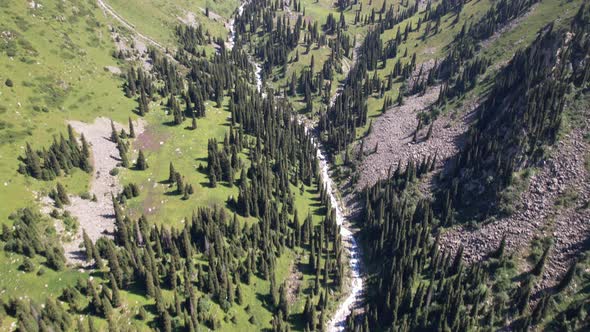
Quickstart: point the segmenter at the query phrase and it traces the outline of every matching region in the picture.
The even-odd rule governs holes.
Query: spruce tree
[[[93,258],[94,257],[93,246],[92,240],[90,239],[85,230],[83,230],[83,241],[85,249],[86,255],[86,262],[90,262]]]
[[[139,152],[138,157],[136,161],[136,169],[141,170],[145,170],[149,167],[148,166],[146,159],[142,150],[140,148]]]
[[[543,253],[533,268],[530,273],[536,276],[540,276],[543,271],[543,270],[550,247],[546,247]]]
[[[110,272],[109,276],[111,292],[112,292],[111,298],[112,306],[116,308],[117,308],[121,305],[121,301],[119,289],[115,280],[114,275]]]
[[[129,137],[131,138],[135,138],[135,132],[133,123],[130,117],[129,117],[128,121],[129,125]]]
[[[63,204],[68,205],[70,204],[70,201],[68,195],[64,186],[59,182],[57,182],[57,197],[59,197],[59,199]]]
[[[192,121],[191,128],[192,130],[196,130],[197,128],[197,124],[196,117],[194,113],[194,112],[190,115],[192,115]]]

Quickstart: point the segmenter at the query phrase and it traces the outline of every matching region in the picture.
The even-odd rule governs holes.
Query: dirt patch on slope
[[[77,220],[79,224],[78,232],[72,236],[72,241],[63,243],[65,255],[69,263],[76,264],[83,264],[85,256],[80,248],[83,230],[85,230],[89,237],[94,241],[106,234],[112,234],[114,227],[114,212],[111,197],[111,193],[116,195],[120,190],[120,186],[117,177],[109,174],[112,169],[116,167],[119,162],[119,154],[115,143],[110,140],[111,130],[111,120],[102,116],[91,123],[87,123],[76,121],[69,122],[76,132],[84,135],[91,148],[93,169],[89,192],[91,196],[96,195],[96,201],[82,199],[78,196],[70,196],[71,204],[65,207]],[[134,122],[135,133],[141,133],[144,127],[143,121]],[[121,130],[125,126],[115,123],[116,130]]]
[[[178,20],[184,24],[190,26],[196,27],[198,24],[197,22],[195,13],[191,12],[192,11],[187,11],[184,17],[177,16]]]
[[[148,126],[141,134],[137,135],[137,139],[134,146],[140,149],[147,151],[151,151],[153,152],[159,150],[160,148],[168,138],[170,136],[165,134],[156,132],[153,128]]]
[[[299,292],[301,283],[303,279],[303,275],[297,267],[299,263],[299,256],[292,265],[291,264],[286,282],[287,299],[288,303],[292,304],[296,302]]]
[[[413,89],[414,86],[421,81],[426,79],[427,78],[429,73],[434,67],[436,63],[436,60],[432,59],[430,59],[414,69],[411,75],[408,79],[408,89]]]
[[[111,73],[116,75],[120,75],[122,72],[120,68],[121,67],[113,66],[104,66],[105,70],[111,72]]]
[[[149,72],[152,68],[152,61],[148,54],[148,50],[146,44],[140,39],[134,36],[129,38],[121,34],[117,31],[111,27],[111,36],[116,47],[118,52],[119,50],[123,56],[125,61],[136,61],[142,64],[142,67]]]
[[[360,168],[360,176],[357,185],[357,190],[372,185],[387,176],[390,167],[396,168],[398,163],[406,164],[409,159],[419,163],[424,157],[437,155],[437,166],[441,165],[450,157],[457,153],[462,135],[466,132],[472,119],[473,111],[477,105],[475,102],[465,106],[466,110],[460,113],[444,114],[434,121],[433,129],[430,138],[426,140],[428,125],[421,129],[418,133],[416,142],[413,141],[415,131],[418,125],[418,113],[426,109],[437,100],[439,93],[439,86],[429,87],[424,95],[414,95],[405,99],[403,105],[393,107],[388,110],[373,123],[371,132],[363,141],[363,158]]]

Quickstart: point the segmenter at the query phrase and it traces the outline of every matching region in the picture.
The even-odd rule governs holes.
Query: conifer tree
[[[192,130],[196,130],[197,128],[197,123],[196,118],[194,112],[191,113],[192,118],[192,122],[191,127]]]
[[[242,305],[243,303],[243,294],[241,289],[241,285],[238,281],[236,288],[236,302],[238,305]]]
[[[130,117],[129,117],[128,121],[129,125],[129,137],[131,138],[135,138],[135,132],[133,123]]]
[[[93,245],[92,241],[87,234],[85,230],[83,230],[83,241],[85,249],[86,255],[86,262],[90,262],[93,258],[94,256]]]
[[[576,271],[577,263],[575,260],[570,266],[565,274],[559,283],[556,287],[556,292],[560,292],[569,286],[569,285],[573,279]]]
[[[531,274],[536,276],[540,276],[543,271],[544,266],[550,249],[550,247],[546,247],[548,248],[545,248],[540,258],[531,271]]]
[[[139,152],[138,157],[136,161],[136,169],[141,170],[145,170],[149,167],[148,166],[146,159],[142,150],[140,148]]]
[[[59,182],[57,182],[57,196],[62,203],[68,205],[70,204],[70,201],[68,195],[64,186]]]
[[[112,273],[110,273],[109,276],[111,292],[112,292],[111,298],[112,306],[116,308],[118,308],[121,304],[120,292],[114,277]]]

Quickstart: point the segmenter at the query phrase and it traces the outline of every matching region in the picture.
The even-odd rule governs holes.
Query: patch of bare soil
[[[105,66],[105,70],[106,70],[116,75],[120,75],[122,72],[120,68],[121,67],[113,66]]]
[[[386,178],[390,167],[395,169],[400,161],[403,167],[410,159],[419,162],[425,157],[437,155],[437,166],[441,165],[450,157],[457,153],[462,136],[467,130],[477,103],[473,102],[465,106],[466,110],[459,113],[445,114],[440,116],[434,122],[430,138],[426,139],[429,126],[425,126],[418,133],[416,142],[413,137],[419,121],[417,116],[419,112],[425,110],[437,100],[439,93],[439,86],[429,87],[424,95],[414,95],[405,99],[403,105],[390,108],[373,123],[371,132],[363,141],[362,147],[363,158],[359,169],[360,173],[357,190],[372,185],[380,179]]]
[[[303,276],[297,267],[297,265],[299,262],[299,256],[295,262],[291,265],[289,270],[289,274],[286,281],[287,293],[287,297],[288,303],[292,304],[297,301],[297,298],[302,280],[303,280]]]
[[[147,151],[157,151],[164,143],[168,138],[168,136],[164,134],[158,133],[151,127],[147,127],[141,134],[137,135],[137,139],[134,146],[140,149]]]
[[[440,241],[441,248],[455,253],[461,244],[464,248],[464,259],[469,263],[481,260],[498,247],[502,237],[506,235],[506,251],[511,252],[527,247],[534,238],[551,237],[554,242],[546,263],[544,273],[536,287],[537,291],[554,285],[565,272],[575,257],[584,247],[588,247],[588,239],[590,235],[590,210],[587,205],[590,198],[590,180],[588,171],[584,164],[584,157],[590,147],[584,140],[580,130],[574,130],[555,146],[551,157],[540,166],[540,170],[530,178],[529,187],[519,196],[520,207],[513,215],[493,221],[475,230],[462,225],[442,234]]]
[[[197,27],[197,22],[195,13],[191,12],[192,11],[187,11],[184,17],[180,17],[180,16],[177,17],[179,21],[186,25],[195,27],[196,25]]]
[[[77,220],[79,225],[77,234],[71,236],[72,240],[63,244],[65,255],[69,263],[76,264],[84,264],[85,255],[80,248],[83,230],[85,230],[89,237],[94,241],[104,235],[112,234],[114,227],[114,212],[110,194],[116,195],[121,189],[117,177],[110,175],[110,171],[120,162],[119,153],[114,142],[110,140],[111,130],[111,120],[101,116],[92,123],[86,123],[75,121],[68,122],[76,132],[84,135],[91,148],[93,169],[89,192],[91,196],[96,195],[96,201],[82,199],[78,196],[70,196],[71,204],[65,207]],[[144,125],[142,121],[134,122],[134,128],[137,134],[143,132]],[[128,129],[120,124],[114,123],[117,130]]]
[[[411,76],[409,77],[408,82],[408,89],[413,89],[414,85],[427,77],[431,69],[434,68],[436,62],[434,59],[430,59],[414,69]]]
[[[124,56],[124,60],[129,61],[136,61],[140,62],[145,70],[150,71],[152,67],[152,63],[151,59],[148,54],[148,49],[144,42],[140,39],[134,36],[131,38],[126,37],[122,35],[117,31],[111,28],[111,36],[113,40],[118,51],[122,52]]]

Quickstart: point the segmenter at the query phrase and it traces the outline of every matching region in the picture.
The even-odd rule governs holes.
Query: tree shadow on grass
[[[203,182],[199,182],[199,186],[200,185],[204,188],[213,188],[208,181],[201,181]]]
[[[164,125],[170,127],[176,127],[182,125],[180,124],[176,124],[174,121],[170,120],[172,121],[166,121],[161,123]]]
[[[271,312],[274,312],[275,308],[272,305],[272,299],[270,294],[262,294],[257,292],[256,294],[256,298],[258,301],[258,302],[262,304],[263,308]]]
[[[305,329],[304,318],[304,314],[302,313],[293,313],[289,315],[289,321],[292,325],[293,329],[292,330],[298,331],[302,331]]]

